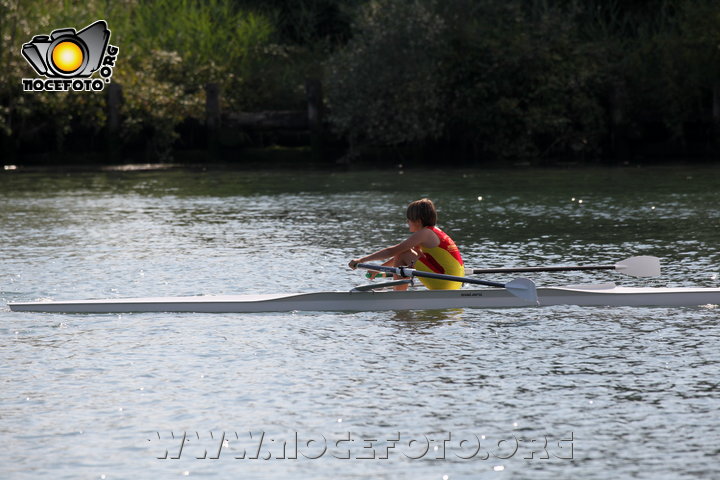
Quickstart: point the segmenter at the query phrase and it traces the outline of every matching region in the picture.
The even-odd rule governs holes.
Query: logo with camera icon
[[[102,91],[105,85],[110,82],[119,51],[118,47],[109,44],[110,34],[107,24],[104,20],[99,20],[79,31],[71,28],[54,29],[50,35],[35,35],[30,42],[23,44],[21,53],[38,75],[46,78],[22,78],[23,91]],[[99,72],[99,77],[91,78],[95,72]]]

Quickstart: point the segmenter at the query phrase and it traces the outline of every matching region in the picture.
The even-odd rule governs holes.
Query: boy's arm
[[[350,268],[355,269],[357,264],[377,260],[384,260],[393,256],[422,244],[426,238],[427,234],[432,232],[426,229],[415,232],[415,233],[399,244],[389,247],[380,250],[360,259],[352,260],[349,264]]]

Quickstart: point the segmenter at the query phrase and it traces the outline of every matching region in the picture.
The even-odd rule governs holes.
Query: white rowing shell
[[[182,312],[243,313],[262,312],[311,311],[356,311],[423,310],[429,309],[526,307],[535,305],[513,295],[504,289],[487,288],[483,289],[340,292],[212,296],[125,298],[111,299],[9,303],[11,311],[78,313]],[[563,305],[596,306],[694,306],[710,304],[720,304],[720,288],[654,288],[620,287],[610,284],[590,286],[551,287],[537,289],[540,306]]]

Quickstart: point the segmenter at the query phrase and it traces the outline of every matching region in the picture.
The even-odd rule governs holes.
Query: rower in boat
[[[464,266],[461,254],[454,241],[444,232],[436,226],[437,220],[437,211],[432,201],[424,198],[408,204],[406,215],[409,230],[412,234],[404,241],[396,245],[382,249],[362,258],[351,260],[348,265],[351,269],[356,269],[358,264],[376,260],[390,259],[383,266],[404,267],[409,267],[421,272],[428,272],[462,277],[464,273]],[[418,277],[427,288],[433,290],[452,290],[461,288],[463,283],[435,278]],[[396,285],[394,290],[407,290],[408,284]],[[395,274],[395,279],[400,278]]]

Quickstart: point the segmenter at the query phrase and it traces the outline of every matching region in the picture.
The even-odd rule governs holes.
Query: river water
[[[636,254],[662,257],[663,276],[649,280],[595,272],[532,275],[538,286],[617,281],[622,285],[719,286],[720,167],[672,167],[558,170],[352,171],[348,172],[248,171],[226,167],[186,168],[148,171],[0,171],[0,439],[4,448],[0,477],[10,479],[242,478],[251,479],[494,479],[720,478],[720,307],[681,308],[578,307],[354,313],[61,315],[9,312],[7,302],[50,299],[346,290],[365,281],[361,273],[346,269],[347,261],[402,240],[407,234],[403,211],[408,202],[427,195],[439,206],[439,225],[456,240],[469,267],[613,263]]]

